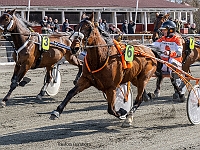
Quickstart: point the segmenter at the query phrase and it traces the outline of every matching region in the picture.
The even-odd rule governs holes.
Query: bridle
[[[88,39],[94,28],[92,22],[88,20],[87,19],[86,17],[85,19],[84,19],[79,23],[79,27],[77,32],[75,32],[70,36],[70,40],[72,41],[77,40],[79,43],[81,48],[86,49],[88,41]],[[87,22],[90,28],[90,29],[87,35],[84,35],[81,31],[82,28],[84,24],[84,22]],[[84,47],[81,45],[83,44],[82,41],[84,41]]]
[[[8,15],[10,19],[10,21],[5,25],[0,25],[0,29],[3,30],[3,34],[4,34],[7,41],[8,38],[6,34],[9,32],[11,31],[9,30],[13,27],[14,23],[14,19],[13,16],[8,13],[4,13],[3,15]],[[20,51],[21,53],[21,49],[22,50],[27,46],[30,41],[31,35],[31,34],[30,32],[28,38],[20,48],[16,50],[15,47],[9,39],[9,41],[12,45],[17,56],[16,59],[17,57],[17,62],[18,60],[18,55]]]
[[[72,36],[72,37],[76,35],[76,38],[79,42],[79,38],[81,38],[81,40],[85,39],[84,49],[98,47],[98,45],[94,46],[87,46],[88,40],[91,34],[94,29],[94,27],[91,21],[90,21],[85,18],[85,19],[82,20],[79,25],[78,32],[75,32]],[[109,56],[109,52],[108,50],[107,58],[103,66],[96,70],[94,70],[92,71],[89,66],[87,60],[87,54],[84,58],[84,61],[86,66],[88,70],[91,74],[98,72],[101,70],[107,65],[109,58],[110,54]],[[84,35],[81,31],[84,22],[87,22],[90,28],[88,34],[86,35]],[[81,41],[80,44],[82,44]],[[106,46],[108,45],[103,45]],[[82,45],[81,47],[83,47]]]
[[[5,32],[9,31],[12,27],[14,23],[13,18],[13,16],[8,13],[3,13],[3,15],[8,15],[10,19],[10,22],[8,24],[4,25],[0,25],[0,29],[4,31]],[[6,27],[7,25],[7,29]]]

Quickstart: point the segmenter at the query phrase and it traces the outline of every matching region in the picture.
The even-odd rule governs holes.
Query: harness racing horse
[[[5,33],[10,32],[15,47],[15,51],[13,53],[13,57],[16,63],[13,75],[11,79],[11,83],[9,91],[3,99],[1,103],[2,107],[5,107],[6,103],[10,97],[14,89],[19,85],[23,86],[26,84],[22,80],[25,75],[29,69],[32,69],[46,67],[46,79],[45,83],[40,92],[37,96],[37,98],[42,99],[42,97],[45,93],[46,89],[52,78],[52,71],[55,64],[64,56],[68,62],[79,67],[80,71],[78,72],[82,73],[82,65],[76,57],[72,55],[70,51],[64,48],[59,47],[55,45],[50,45],[48,50],[44,50],[41,46],[42,37],[37,33],[30,31],[22,20],[14,14],[15,12],[15,8],[14,10],[3,13],[0,19],[0,26],[1,30]],[[50,43],[54,42],[61,43],[69,47],[70,49],[71,42],[69,39],[69,35],[57,34],[53,34],[48,36]]]
[[[72,50],[77,51],[81,47],[85,47],[87,54],[84,59],[83,68],[83,72],[77,83],[67,94],[67,95],[60,105],[51,114],[50,119],[54,119],[58,118],[63,111],[64,108],[71,99],[73,97],[77,94],[90,87],[93,86],[102,91],[106,94],[108,104],[108,108],[107,110],[109,114],[113,115],[118,118],[122,115],[120,112],[116,112],[114,106],[116,98],[116,88],[120,86],[120,84],[126,83],[130,81],[133,85],[137,87],[138,91],[137,96],[132,109],[135,111],[140,105],[143,99],[143,94],[145,90],[146,85],[156,70],[157,61],[141,56],[140,53],[146,53],[154,57],[154,55],[150,48],[142,45],[134,45],[135,52],[138,51],[138,55],[134,55],[134,59],[132,62],[132,67],[124,69],[123,64],[120,53],[118,51],[117,46],[114,41],[113,45],[108,45],[100,33],[97,27],[94,22],[94,13],[92,13],[90,17],[85,17],[84,20],[82,15],[82,21],[76,26],[75,33],[79,36],[73,37],[72,34],[73,39],[71,47]]]
[[[156,18],[154,22],[154,29],[152,39],[154,43],[158,38],[162,36],[162,33],[159,28],[160,28],[163,22],[167,21],[170,15],[169,14],[165,14],[163,17],[163,14],[156,13]]]

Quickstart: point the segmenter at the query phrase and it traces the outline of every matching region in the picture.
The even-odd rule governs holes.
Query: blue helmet
[[[160,29],[167,29],[168,31],[168,33],[174,33],[176,30],[176,24],[172,21],[169,20],[165,22],[161,25]]]

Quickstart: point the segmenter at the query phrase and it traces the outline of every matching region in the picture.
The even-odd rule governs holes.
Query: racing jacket
[[[168,58],[173,58],[179,62],[182,63],[182,54],[183,48],[182,41],[181,37],[174,35],[171,37],[169,37],[163,36],[155,42],[154,42],[151,44],[152,46],[160,48],[160,51],[163,53],[160,55],[162,60],[168,61],[170,59]],[[167,51],[167,55],[164,54],[165,51]]]

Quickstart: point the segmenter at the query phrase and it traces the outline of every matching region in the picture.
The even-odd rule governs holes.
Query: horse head
[[[88,42],[88,39],[92,31],[95,26],[94,19],[94,13],[91,13],[93,14],[89,17],[84,14],[83,14],[81,18],[81,22],[76,26],[75,31],[70,38],[71,42],[72,40],[71,49],[74,54],[75,53],[81,48],[84,48]]]
[[[0,18],[0,30],[4,32],[11,31],[14,29],[14,17],[15,9],[11,11],[5,11]]]
[[[156,18],[154,22],[154,26],[153,37],[152,36],[153,41],[155,41],[162,36],[162,32],[158,29],[161,27],[162,23],[163,23],[168,20],[168,19],[170,15],[168,14],[163,15],[163,14],[156,13]]]

